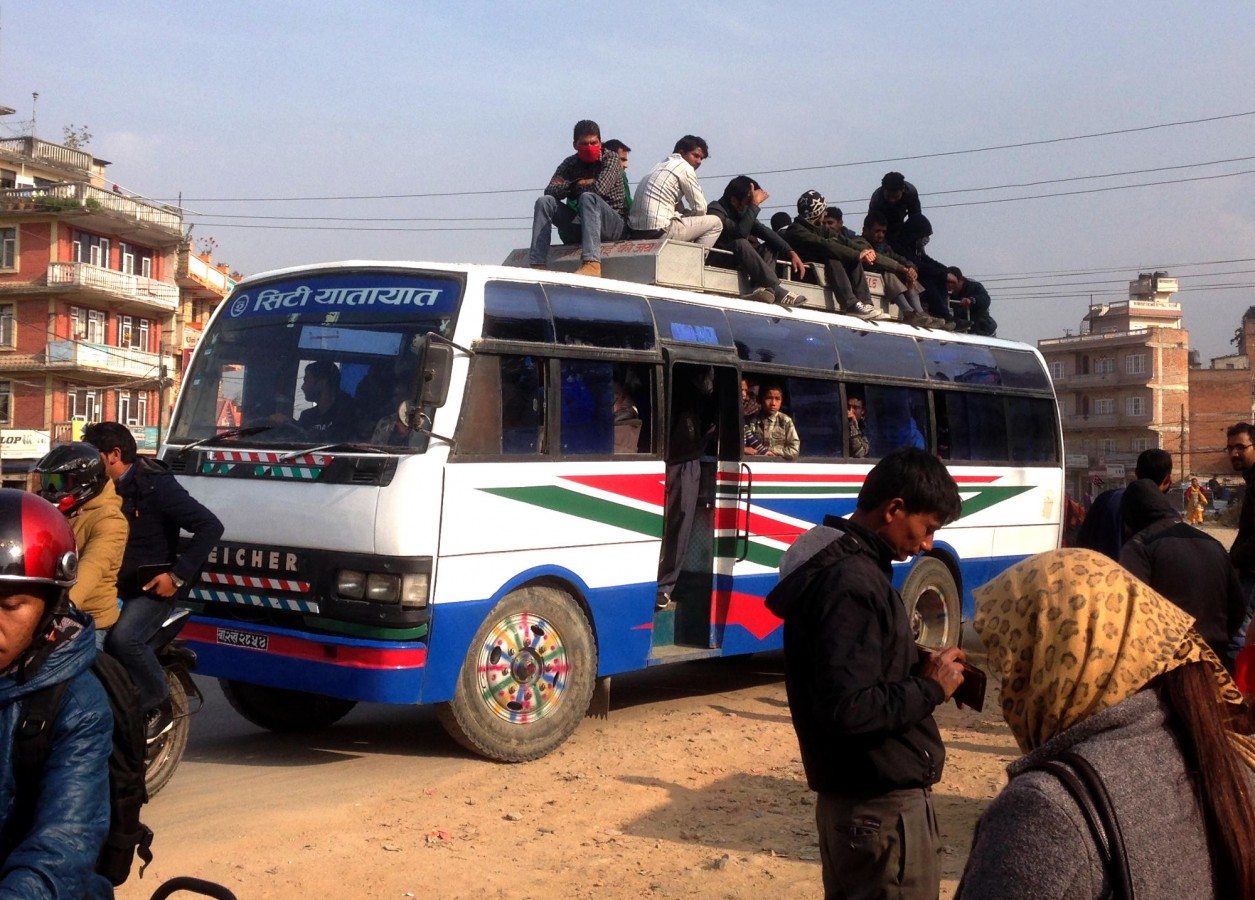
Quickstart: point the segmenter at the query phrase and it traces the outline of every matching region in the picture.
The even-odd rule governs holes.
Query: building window
[[[17,227],[0,228],[0,268],[7,269],[16,269],[18,264]]]
[[[1060,361],[1054,361],[1049,363],[1049,374],[1052,380],[1056,380],[1063,377],[1063,363]]]
[[[1135,452],[1140,453],[1146,450],[1150,449],[1150,440],[1147,438],[1134,438],[1131,443],[1132,450]]]
[[[1100,398],[1093,401],[1093,415],[1112,415],[1115,411],[1115,402],[1113,398]]]
[[[133,331],[133,321],[131,316],[123,315],[118,317],[118,333],[117,346],[122,347],[127,347],[132,345]]]
[[[150,350],[149,338],[150,328],[150,321],[141,317],[138,321],[138,326],[135,333],[136,341],[134,346],[146,352]]]
[[[106,341],[107,315],[104,311],[88,309],[87,314],[87,341],[103,345]]]
[[[117,391],[117,420],[127,425],[132,425],[137,424],[132,412],[132,395],[130,391]]]
[[[139,425],[148,425],[148,409],[149,395],[147,391],[139,391],[137,394],[137,410],[136,414]]]
[[[131,245],[121,241],[119,245],[120,253],[120,270],[126,274],[135,274],[135,256],[134,249]]]
[[[68,392],[71,419],[93,422],[99,421],[101,416],[100,397],[96,390],[80,390]]]
[[[11,348],[16,347],[16,339],[15,328],[16,324],[15,311],[15,304],[11,303],[0,304],[0,347]]]
[[[1095,374],[1111,374],[1115,372],[1115,361],[1114,357],[1107,357],[1105,358],[1100,358],[1095,361],[1094,370]]]
[[[110,239],[84,232],[76,232],[72,245],[75,262],[85,263],[104,268],[108,268],[110,261]]]
[[[1146,370],[1146,354],[1140,353],[1127,356],[1125,360],[1125,370],[1127,374],[1145,374]]]
[[[6,169],[0,169],[0,189],[14,189],[16,186],[17,171]]]
[[[8,381],[0,381],[0,424],[8,425],[12,423],[12,382]]]
[[[1126,413],[1130,416],[1143,416],[1146,412],[1146,407],[1145,398],[1141,397],[1128,397],[1126,400]]]
[[[1112,453],[1116,451],[1116,441],[1113,439],[1102,439],[1099,443],[1101,452],[1108,453]]]

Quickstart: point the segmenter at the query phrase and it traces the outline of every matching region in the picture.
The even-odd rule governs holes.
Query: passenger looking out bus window
[[[757,416],[761,408],[758,400],[759,392],[759,386],[757,382],[753,382],[745,378],[741,378],[741,390],[742,412],[746,426],[748,426],[753,418]]]
[[[861,429],[868,443],[867,458],[878,459],[897,449],[904,447],[930,448],[927,394],[923,390],[901,387],[865,384],[867,385],[847,385],[847,396],[862,397],[865,416]]]
[[[534,268],[546,268],[552,228],[556,226],[564,243],[581,245],[581,264],[575,274],[601,276],[601,245],[603,241],[616,241],[623,237],[627,230],[624,170],[619,154],[602,145],[599,126],[592,120],[580,120],[573,129],[575,154],[567,157],[557,167],[543,195],[535,204],[529,264]],[[574,212],[564,201],[574,198],[579,210]]]
[[[763,385],[760,394],[761,410],[747,431],[745,453],[751,455],[778,458],[788,461],[796,460],[800,453],[800,439],[792,418],[781,410],[784,399],[783,389],[778,384]]]
[[[864,403],[860,397],[850,396],[847,400],[847,416],[848,424],[850,457],[855,458],[864,458],[868,456],[870,448],[869,441],[865,434],[866,424],[866,417]]]

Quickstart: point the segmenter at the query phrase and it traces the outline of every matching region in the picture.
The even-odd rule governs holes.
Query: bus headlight
[[[337,575],[336,590],[339,595],[349,599],[360,600],[364,598],[366,589],[366,576],[364,572],[346,569],[340,569]]]
[[[409,574],[402,576],[401,597],[401,604],[403,608],[424,608],[428,602],[430,575],[425,574]]]
[[[400,576],[388,574],[371,573],[367,576],[366,581],[365,600],[381,603],[397,603],[400,598]]]

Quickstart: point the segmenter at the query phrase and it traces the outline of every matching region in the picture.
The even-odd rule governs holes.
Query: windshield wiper
[[[184,446],[177,452],[180,458],[190,451],[220,440],[236,437],[246,437],[270,430],[274,426],[268,425],[257,425],[232,429],[191,443]]]
[[[304,449],[294,450],[284,454],[276,459],[276,464],[284,463],[301,456],[326,451],[373,453],[383,455],[389,455],[387,451],[371,445],[349,442],[335,442]]]

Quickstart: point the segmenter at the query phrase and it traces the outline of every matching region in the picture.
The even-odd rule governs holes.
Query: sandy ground
[[[118,893],[123,898],[147,897],[158,882],[174,875],[193,874],[219,881],[243,898],[305,896],[398,898],[432,893],[453,897],[674,897],[821,896],[820,871],[814,830],[813,796],[805,786],[787,708],[779,654],[742,660],[710,661],[664,667],[615,679],[609,720],[587,719],[564,746],[544,760],[509,767],[471,758],[443,734],[430,710],[374,706],[358,708],[340,725],[317,735],[278,735],[255,729],[233,713],[213,684],[206,682],[207,706],[195,719],[189,753],[171,785],[146,808],[145,819],[157,832],[157,859],[142,882],[134,879]],[[982,714],[945,704],[938,713],[949,756],[935,796],[944,845],[942,897],[952,896],[966,858],[975,820],[1005,782],[1005,766],[1018,754],[992,695]],[[1228,546],[1236,531],[1208,528]]]
[[[429,711],[370,707],[316,738],[272,735],[238,723],[218,693],[195,726],[189,757],[168,789],[152,801],[144,817],[157,833],[156,860],[141,883],[133,879],[118,895],[145,898],[159,881],[181,873],[210,877],[244,897],[405,897],[437,892],[449,897],[640,896],[674,897],[821,896],[820,871],[814,830],[813,797],[805,785],[787,709],[779,654],[743,660],[691,663],[615,679],[609,720],[587,719],[569,742],[545,760],[507,767],[468,757],[441,733]],[[1005,781],[1004,767],[1017,753],[994,705],[980,714],[946,705],[937,714],[949,749],[944,779],[934,793],[944,842],[942,897],[953,894],[979,812]]]

